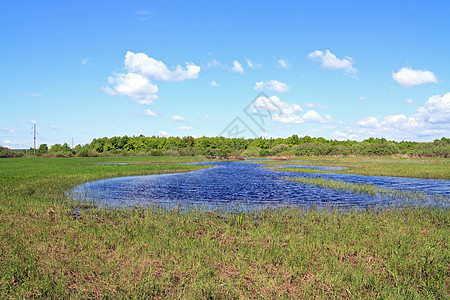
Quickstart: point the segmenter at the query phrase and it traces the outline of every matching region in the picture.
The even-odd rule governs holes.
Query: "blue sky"
[[[12,148],[27,148],[33,146],[32,125],[37,124],[38,144],[71,143],[72,137],[75,144],[89,143],[93,138],[131,135],[187,136],[231,136],[227,129],[234,128],[243,136],[287,137],[292,135],[359,140],[374,136],[395,140],[428,141],[450,135],[450,2],[444,1],[116,1],[0,1],[0,57],[1,75],[0,145]],[[250,113],[265,111],[267,118],[259,127],[244,110],[250,103]],[[262,91],[267,97],[257,99]]]

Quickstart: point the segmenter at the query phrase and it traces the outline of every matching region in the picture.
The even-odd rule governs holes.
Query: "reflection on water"
[[[323,207],[334,206],[346,208],[353,207],[363,208],[369,206],[392,205],[401,204],[401,200],[384,197],[374,197],[337,191],[286,181],[280,178],[285,176],[320,177],[356,183],[368,183],[387,188],[402,190],[420,191],[430,195],[450,196],[450,180],[444,180],[369,176],[323,173],[296,173],[271,170],[267,168],[263,168],[264,164],[235,162],[207,162],[202,164],[210,164],[216,167],[187,173],[124,177],[107,179],[88,183],[76,187],[72,190],[73,198],[81,200],[91,200],[112,206],[129,206],[155,205],[169,207],[180,205],[184,207],[193,205],[208,208],[214,208],[223,206],[232,207],[244,207],[248,209],[259,207],[288,206],[292,205],[305,207],[314,206]],[[441,202],[435,203],[431,198],[420,205],[437,205],[448,207],[448,202]],[[313,169],[336,170],[336,168],[314,166]]]

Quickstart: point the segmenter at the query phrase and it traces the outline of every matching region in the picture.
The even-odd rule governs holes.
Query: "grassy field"
[[[400,156],[378,157],[348,157],[344,156],[338,157],[299,157],[299,161],[269,161],[263,162],[269,164],[276,164],[320,166],[348,167],[348,169],[339,171],[333,171],[333,173],[339,173],[378,176],[407,177],[423,178],[442,179],[450,179],[450,159],[442,158],[412,158]],[[321,170],[317,170],[302,168],[286,168],[282,171],[309,173],[327,173]],[[261,163],[259,160],[253,163]]]
[[[270,209],[252,212],[227,214],[219,211],[194,211],[183,212],[155,208],[128,210],[123,209],[103,210],[87,206],[83,207],[76,219],[71,202],[67,200],[64,191],[77,184],[96,179],[119,176],[191,171],[205,166],[180,165],[200,159],[177,157],[123,157],[117,158],[23,159],[0,159],[0,298],[7,298],[166,298],[199,299],[268,298],[324,298],[446,299],[450,296],[449,210],[445,209],[427,208],[403,208],[358,212],[288,209]],[[445,161],[429,160],[430,177],[447,172]],[[135,163],[127,165],[94,165],[94,163],[122,162]],[[363,164],[378,165],[365,158]],[[396,165],[385,161],[395,173]],[[428,164],[423,159],[419,166]]]

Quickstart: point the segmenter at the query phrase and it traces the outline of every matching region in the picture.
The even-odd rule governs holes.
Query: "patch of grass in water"
[[[322,177],[284,177],[283,179],[287,181],[297,182],[303,184],[312,185],[328,189],[337,190],[351,193],[364,194],[372,196],[385,196],[398,199],[413,200],[426,200],[428,196],[423,192],[404,190],[390,189],[376,186],[376,185],[364,183],[351,183],[340,180],[326,179]],[[433,200],[442,202],[449,201],[448,197],[441,195],[433,195]]]

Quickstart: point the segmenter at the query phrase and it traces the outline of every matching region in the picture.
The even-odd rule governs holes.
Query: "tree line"
[[[78,145],[72,149],[68,144],[56,144],[49,147],[45,144],[41,144],[35,155],[47,157],[64,157],[79,156],[84,157],[107,156],[125,156],[129,155],[142,156],[199,156],[222,157],[246,157],[269,156],[292,156],[357,155],[390,155],[401,154],[422,157],[450,157],[450,139],[443,137],[432,142],[390,141],[383,138],[370,138],[360,142],[348,140],[344,141],[330,140],[321,137],[315,138],[308,136],[301,137],[294,135],[287,138],[257,138],[253,139],[214,137],[202,137],[196,138],[191,136],[179,137],[162,137],[156,136],[148,137],[142,135],[138,136],[106,137],[93,139],[91,143],[83,145]],[[0,157],[10,157],[20,155],[9,149],[1,147],[0,152]],[[33,154],[32,149],[28,152]]]

